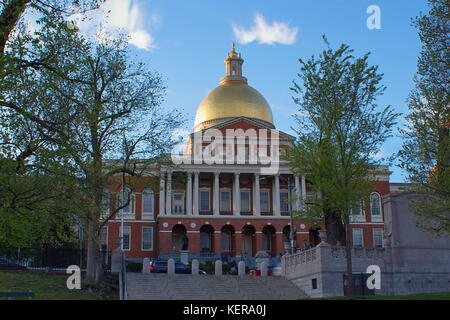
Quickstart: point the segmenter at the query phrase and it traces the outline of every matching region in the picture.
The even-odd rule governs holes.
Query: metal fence
[[[67,247],[60,247],[42,246],[44,247],[28,248],[4,247],[0,247],[0,257],[8,259],[16,263],[31,269],[51,268],[56,269],[64,269],[71,265],[77,265],[82,269],[86,269],[87,254],[86,250],[81,250],[77,248]],[[102,262],[103,269],[106,271],[110,270],[111,262],[111,252],[104,248],[98,252]]]

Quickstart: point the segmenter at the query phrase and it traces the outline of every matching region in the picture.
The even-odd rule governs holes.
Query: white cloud
[[[256,41],[260,43],[272,45],[276,43],[285,44],[289,45],[295,43],[298,31],[297,27],[290,28],[287,23],[275,21],[270,25],[269,25],[262,14],[256,13],[254,17],[254,25],[249,29],[233,24],[233,32],[239,43],[244,44]]]
[[[119,33],[126,34],[129,38],[129,43],[137,48],[149,51],[157,47],[155,43],[154,38],[147,29],[149,22],[159,22],[156,15],[153,15],[149,18],[144,14],[139,1],[131,0],[108,0],[97,10],[91,11],[85,17],[81,15],[77,14],[71,16],[70,20],[74,20],[82,33],[89,37],[99,41],[103,38],[115,38]]]

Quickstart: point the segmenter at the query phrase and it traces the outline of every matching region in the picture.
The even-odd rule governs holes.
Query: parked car
[[[26,270],[27,268],[27,267],[21,264],[15,262],[9,259],[5,258],[0,258],[0,270]]]
[[[282,268],[281,264],[276,264],[278,265],[274,265],[268,266],[268,275],[271,276],[281,276],[282,274]],[[261,274],[261,270],[259,269],[253,269],[249,271],[249,275],[256,276],[260,276]]]
[[[150,262],[150,272],[155,273],[167,273],[167,267],[168,263],[167,261],[159,260],[153,260],[151,261]],[[175,263],[175,273],[178,274],[191,274],[192,270],[191,266],[183,264],[184,263]],[[206,271],[199,269],[199,274],[206,274]]]

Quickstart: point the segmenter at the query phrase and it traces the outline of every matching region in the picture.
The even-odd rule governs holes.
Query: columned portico
[[[273,176],[274,180],[274,186],[273,205],[273,211],[275,216],[279,216],[281,214],[280,209],[280,188],[279,175],[275,175]]]
[[[294,176],[295,186],[295,209],[298,210],[302,207],[300,205],[301,193],[300,184],[300,180],[298,175],[296,175]]]
[[[213,202],[214,211],[214,215],[220,215],[220,205],[219,201],[220,183],[220,174],[219,172],[215,172],[214,175]]]
[[[302,183],[302,208],[304,208],[306,199],[306,181],[305,176],[302,176],[301,185]]]
[[[241,205],[240,200],[241,200],[240,193],[240,175],[239,173],[235,173],[234,176],[234,197],[233,201],[234,209],[234,215],[240,215],[240,209]]]
[[[172,213],[172,172],[169,171],[167,174],[167,186],[166,201],[166,205],[167,205],[166,209],[166,213],[167,215],[171,215]]]
[[[253,206],[254,210],[254,214],[259,216],[261,214],[260,203],[260,178],[259,174],[255,174],[254,177],[254,199],[253,197],[254,202]]]
[[[193,214],[195,215],[199,215],[199,172],[194,172],[194,182],[193,201],[194,205],[193,206]]]
[[[192,172],[187,172],[187,178],[186,197],[186,211],[187,215],[192,215]]]
[[[160,184],[159,201],[159,215],[165,215],[165,175],[163,172],[160,178]]]

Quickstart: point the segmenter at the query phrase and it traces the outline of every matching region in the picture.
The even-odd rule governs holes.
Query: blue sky
[[[249,84],[262,94],[272,107],[276,128],[292,134],[291,126],[295,125],[292,116],[297,110],[291,98],[292,93],[289,89],[298,71],[298,58],[306,59],[312,55],[318,55],[325,47],[321,36],[325,34],[334,49],[342,43],[350,44],[358,57],[371,51],[370,63],[378,65],[384,76],[383,84],[387,86],[386,93],[378,100],[380,108],[390,104],[399,113],[407,114],[406,99],[413,86],[412,81],[420,48],[420,44],[416,31],[411,25],[411,18],[429,10],[425,0],[408,1],[404,0],[319,0],[315,1],[297,0],[264,1],[248,0],[244,1],[184,0],[109,0],[113,24],[127,28],[132,36],[131,46],[138,59],[147,63],[149,67],[161,73],[168,88],[164,109],[181,108],[188,119],[185,129],[191,131],[197,106],[208,91],[217,86],[224,72],[223,61],[233,41],[244,59],[244,75],[249,79]],[[381,11],[381,29],[368,29],[365,22],[370,15],[366,11],[370,5],[377,5]],[[383,147],[381,154],[388,155],[398,150],[402,139],[392,138]],[[404,176],[398,167],[393,166],[391,181],[404,181]],[[255,17],[259,17],[260,28],[255,28]],[[400,118],[400,126],[404,123]]]

